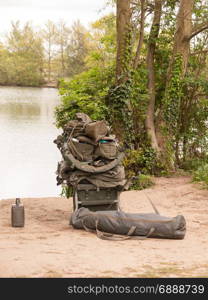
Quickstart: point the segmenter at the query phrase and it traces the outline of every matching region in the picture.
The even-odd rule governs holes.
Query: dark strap
[[[135,226],[132,226],[126,236],[124,235],[113,234],[104,232],[102,232],[99,230],[98,229],[98,219],[96,222],[96,231],[98,238],[105,240],[121,241],[129,239],[133,236],[130,236],[133,234],[136,228]]]
[[[84,223],[84,217],[82,220],[82,225],[84,229],[88,232],[95,233],[96,231],[96,230],[88,228]]]
[[[70,150],[74,157],[75,156],[79,158],[79,160],[83,161],[81,160],[83,160],[83,156],[78,150],[73,143],[70,137],[68,140],[68,144],[70,148]]]
[[[120,241],[131,239],[143,240],[146,239],[152,235],[152,234],[155,230],[155,228],[151,228],[149,232],[146,236],[133,236],[134,231],[135,233],[136,227],[137,226],[132,226],[129,230],[127,234],[127,235],[112,234],[98,230],[98,222],[100,221],[96,220],[95,228],[97,229],[91,229],[87,227],[84,223],[84,219],[82,219],[82,223],[83,227],[87,232],[96,233],[98,238],[105,240]]]
[[[82,162],[74,158],[74,156],[68,151],[67,153],[67,150],[64,154],[66,160],[70,162],[71,166],[72,165],[79,170],[86,172],[95,174],[99,173],[103,173],[108,171],[120,164],[122,160],[124,157],[124,153],[119,153],[117,158],[111,161],[107,164],[103,166],[97,167],[89,165],[85,162]]]

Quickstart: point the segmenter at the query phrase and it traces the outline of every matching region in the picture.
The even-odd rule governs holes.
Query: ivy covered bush
[[[93,119],[105,119],[111,124],[112,130],[127,149],[127,154],[124,161],[127,177],[141,177],[134,188],[139,188],[148,185],[151,181],[148,176],[152,175],[161,176],[171,175],[178,170],[186,170],[191,173],[194,169],[194,180],[207,182],[206,167],[208,159],[208,99],[207,62],[207,31],[202,32],[194,41],[185,47],[185,37],[181,47],[185,50],[190,48],[189,53],[183,54],[175,43],[180,40],[178,34],[184,32],[175,30],[181,18],[178,14],[181,1],[165,1],[161,13],[161,22],[154,24],[154,15],[160,11],[150,5],[148,13],[151,17],[145,18],[144,31],[139,34],[138,27],[141,31],[141,5],[133,5],[131,14],[127,13],[125,17],[133,16],[130,24],[126,18],[126,28],[118,32],[116,24],[123,25],[123,20],[119,23],[117,18],[120,14],[108,16],[95,23],[92,33],[87,36],[89,47],[85,62],[85,71],[73,77],[68,81],[60,81],[61,104],[56,108],[56,119],[58,127],[62,127],[68,120],[73,119],[77,112],[85,112]],[[195,7],[192,13],[193,21],[207,15],[208,6],[201,7],[201,1],[195,1]],[[140,46],[138,38],[142,37],[144,35]],[[183,22],[182,27],[188,25]],[[119,45],[124,47],[119,50]]]

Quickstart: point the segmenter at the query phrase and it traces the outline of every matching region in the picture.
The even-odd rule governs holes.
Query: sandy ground
[[[197,185],[190,182],[190,177],[178,177],[174,178],[155,178],[156,185],[151,188],[141,191],[129,191],[121,194],[121,208],[127,212],[152,212],[152,208],[145,195],[149,195],[162,215],[173,217],[179,214],[183,214],[187,222],[187,232],[184,240],[167,240],[150,238],[146,240],[107,241],[98,239],[94,234],[72,228],[69,224],[69,217],[72,210],[72,199],[56,198],[38,198],[22,199],[25,208],[26,220],[24,228],[12,228],[10,220],[11,214],[11,204],[14,203],[14,199],[0,201],[0,277],[143,277],[208,277],[208,191],[202,189]]]

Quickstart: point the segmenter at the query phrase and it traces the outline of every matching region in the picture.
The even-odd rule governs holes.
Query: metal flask
[[[24,227],[25,215],[24,211],[24,207],[20,202],[20,198],[16,198],[16,203],[12,205],[11,214],[11,219],[12,227]]]

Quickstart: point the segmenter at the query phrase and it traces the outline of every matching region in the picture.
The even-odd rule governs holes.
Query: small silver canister
[[[12,227],[24,227],[25,216],[24,207],[20,202],[20,198],[16,198],[16,203],[12,205],[11,212],[11,221]]]

